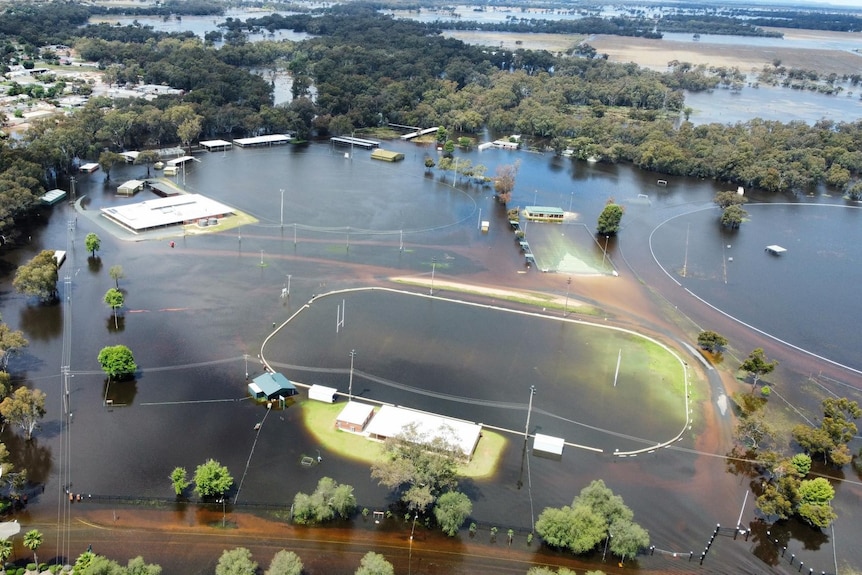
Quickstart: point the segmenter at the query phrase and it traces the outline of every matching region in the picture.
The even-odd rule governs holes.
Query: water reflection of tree
[[[750,522],[751,538],[755,545],[753,551],[757,557],[768,564],[773,566],[782,561],[789,562],[792,555],[794,555],[793,548],[789,543],[794,540],[802,544],[803,549],[809,551],[817,551],[830,540],[826,533],[817,528],[812,527],[801,520],[790,519],[772,524],[761,521]]]
[[[35,437],[28,442],[24,437],[7,430],[3,435],[3,442],[6,446],[10,454],[10,461],[18,472],[26,470],[28,482],[38,484],[46,482],[51,472],[52,462],[51,450],[46,446],[39,445],[39,437]]]
[[[102,269],[103,265],[101,258],[97,256],[95,257],[91,256],[87,258],[88,266],[88,270],[90,273],[95,275],[100,273]]]
[[[125,315],[117,315],[115,319],[113,313],[106,321],[106,326],[109,333],[120,333],[124,331],[125,327]]]
[[[62,333],[62,307],[58,299],[50,302],[38,305],[29,305],[22,307],[20,311],[19,322],[20,329],[24,332],[31,341],[36,340],[47,341],[53,339]]]
[[[136,380],[134,378],[130,379],[125,379],[121,381],[111,381],[107,379],[103,382],[102,396],[114,406],[125,406],[132,405],[137,392]]]

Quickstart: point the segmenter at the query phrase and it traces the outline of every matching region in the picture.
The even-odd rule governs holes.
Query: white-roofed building
[[[132,196],[143,189],[145,182],[140,180],[129,180],[124,183],[118,187],[117,191],[117,195],[126,196]]]
[[[134,233],[138,233],[157,228],[181,224],[195,223],[203,219],[220,218],[233,213],[233,209],[228,206],[199,194],[180,194],[180,195],[158,198],[124,206],[101,208],[102,215]]]
[[[338,429],[355,433],[359,433],[363,432],[374,414],[374,409],[372,405],[349,401],[336,418],[335,426]]]
[[[383,440],[401,435],[407,429],[412,427],[421,442],[432,442],[437,439],[453,444],[464,458],[470,459],[481,435],[482,425],[474,423],[401,407],[383,405],[365,429],[371,439]]]

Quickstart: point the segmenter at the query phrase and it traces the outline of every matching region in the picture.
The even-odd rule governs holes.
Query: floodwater
[[[320,448],[301,424],[299,405],[269,413],[246,399],[246,376],[262,372],[256,356],[265,337],[314,295],[340,288],[378,284],[394,274],[428,278],[435,257],[437,277],[457,278],[490,272],[515,287],[537,286],[546,274],[525,269],[501,208],[495,204],[490,189],[461,182],[455,191],[448,176],[425,172],[423,158],[435,150],[401,142],[386,142],[385,148],[406,152],[405,161],[395,164],[370,161],[367,151],[355,150],[352,159],[323,143],[205,154],[185,172],[185,185],[258,217],[261,223],[213,234],[150,241],[122,241],[93,221],[97,208],[146,198],[117,199],[113,189],[125,180],[146,175],[143,166],[118,166],[107,184],[102,172],[77,177],[78,195],[86,195],[87,213],[78,214],[65,204],[42,210],[20,250],[2,250],[8,271],[41,249],[66,249],[69,223],[76,222],[68,260],[60,274],[71,282],[70,301],[41,306],[13,293],[10,272],[4,274],[0,311],[11,328],[24,330],[32,345],[10,364],[16,376],[48,392],[48,413],[34,441],[16,457],[47,490],[31,498],[30,516],[50,521],[63,490],[58,481],[63,309],[71,305],[71,459],[73,491],[97,495],[172,498],[168,475],[176,465],[192,469],[212,456],[228,466],[239,484],[238,502],[289,505],[297,490],[310,491],[323,474],[353,485],[361,507],[385,508],[393,498],[370,479],[368,467],[326,455],[321,466],[303,467],[299,460]],[[832,284],[843,279],[857,240],[836,228],[835,220],[853,221],[857,211],[842,208],[750,206],[753,217],[731,240],[699,215],[719,187],[709,182],[673,180],[665,187],[656,186],[656,177],[621,166],[591,165],[534,153],[493,150],[457,154],[487,167],[522,160],[512,205],[558,205],[577,214],[580,222],[591,227],[609,196],[626,204],[626,228],[606,249],[624,276],[632,265],[648,275],[661,273],[643,249],[653,228],[656,251],[669,271],[680,266],[680,233],[689,230],[691,270],[684,286],[721,304],[722,291],[748,301],[737,313],[756,326],[775,313],[763,302],[781,300],[784,288],[823,297],[797,310],[797,299],[787,301],[775,334],[792,340],[794,326],[811,333],[801,344],[825,342],[850,358],[853,340],[816,332],[824,308],[853,309]],[[335,301],[325,297],[312,307],[330,327],[283,350],[285,360],[339,370],[296,378],[346,387],[349,348],[357,348],[356,367],[363,373],[452,396],[516,404],[486,415],[515,430],[523,427],[530,384],[543,377],[534,402],[533,426],[575,439],[581,426],[561,426],[559,416],[580,422],[591,406],[563,403],[562,375],[591,359],[586,344],[568,325],[500,314],[470,314],[440,301],[354,302],[350,296],[344,338],[335,337]],[[694,426],[674,447],[628,460],[569,448],[558,462],[525,454],[517,437],[508,443],[496,477],[462,484],[474,502],[474,518],[481,523],[528,532],[543,507],[567,504],[588,481],[601,477],[631,506],[659,549],[683,554],[707,541],[715,523],[735,524],[748,482],[726,474],[722,458],[700,456],[704,413],[696,409]],[[601,423],[602,427],[641,438],[650,420],[641,397],[625,397],[623,388],[600,400],[606,409],[619,402],[620,416]],[[100,347],[120,343],[130,346],[142,370],[136,381],[106,384],[95,359]],[[832,570],[832,536],[794,527],[787,534],[787,548],[818,570]],[[359,377],[363,392],[476,420],[464,404],[412,394]],[[725,541],[721,561],[765,571],[782,561],[751,542]],[[101,296],[113,285],[106,271],[113,264],[123,265],[126,305],[118,330]],[[857,564],[852,506],[840,506],[834,542],[839,556]],[[729,283],[718,283],[712,249],[730,243]],[[744,266],[765,267],[759,291],[737,279]],[[758,264],[763,243],[787,243],[787,255]],[[661,553],[629,565],[661,570],[676,563]],[[94,260],[83,249],[83,237],[92,230],[102,237],[102,248]],[[807,274],[828,245],[833,245],[832,265]],[[853,486],[838,485],[839,501],[854,501]],[[492,223],[488,235],[477,231],[479,210]],[[853,313],[832,319],[853,330]],[[426,337],[413,332],[416,321],[433,330]],[[743,513],[743,525],[755,519],[750,501]],[[451,336],[458,343],[449,362],[446,345]],[[20,442],[8,426],[3,441]],[[715,444],[706,451],[720,456],[725,450]],[[789,282],[780,266],[794,266]],[[711,392],[704,387],[698,395],[709,403]],[[290,281],[290,298],[279,296]]]

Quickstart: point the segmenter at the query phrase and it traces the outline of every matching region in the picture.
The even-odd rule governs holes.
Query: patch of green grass
[[[336,454],[341,457],[371,464],[383,455],[383,444],[360,435],[336,429],[335,424],[336,417],[344,407],[344,402],[329,404],[317,401],[308,400],[299,403],[298,407],[302,410],[303,420],[307,429],[327,452]],[[473,457],[469,463],[458,468],[461,476],[474,478],[493,476],[508,440],[502,434],[484,429]]]

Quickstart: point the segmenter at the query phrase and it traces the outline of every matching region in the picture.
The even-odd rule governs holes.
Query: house
[[[248,385],[249,394],[254,398],[258,400],[272,400],[280,397],[289,397],[299,394],[296,388],[283,374],[266,372],[255,378]]]
[[[394,162],[399,161],[404,159],[404,154],[398,152],[386,150],[378,148],[372,151],[370,158],[383,161]]]
[[[374,415],[374,409],[372,405],[349,401],[336,418],[335,425],[337,429],[357,433],[363,432]]]
[[[143,189],[145,182],[140,180],[129,180],[123,184],[118,187],[117,191],[117,195],[126,196],[132,196]]]
[[[552,222],[562,223],[564,219],[564,213],[562,209],[557,207],[539,206],[529,206],[524,208],[523,213],[525,218],[531,221]]]

